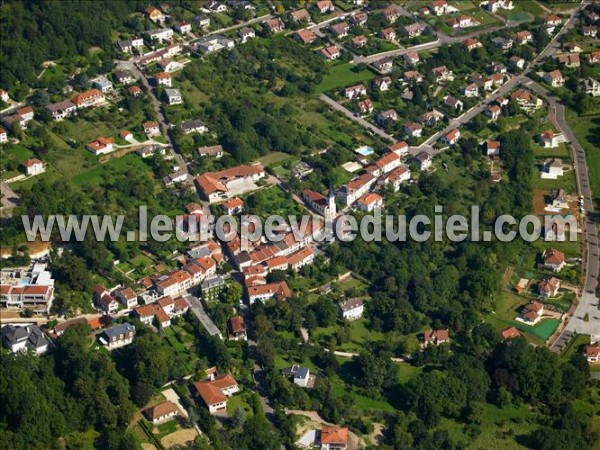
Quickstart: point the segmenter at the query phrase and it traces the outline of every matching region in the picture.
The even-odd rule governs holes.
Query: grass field
[[[321,82],[316,89],[319,93],[346,87],[356,83],[365,83],[376,77],[375,73],[367,69],[357,72],[353,71],[354,66],[350,63],[346,63],[331,67],[328,74],[324,76]]]
[[[532,327],[523,324],[517,325],[517,328],[521,330],[529,333],[545,341],[549,339],[560,324],[560,321],[556,319],[544,319],[539,323]]]
[[[565,171],[563,176],[556,179],[545,179],[541,178],[539,168],[534,168],[533,181],[533,188],[535,189],[554,190],[562,188],[568,193],[573,194],[577,194],[577,189],[575,171],[573,170]],[[540,165],[543,161],[539,161]]]

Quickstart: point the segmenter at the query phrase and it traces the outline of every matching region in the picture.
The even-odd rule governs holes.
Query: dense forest
[[[84,57],[91,47],[97,47],[110,53],[113,47],[111,37],[113,30],[122,29],[124,22],[129,14],[143,9],[147,2],[118,0],[102,0],[92,1],[78,0],[59,2],[17,1],[4,1],[0,7],[0,33],[2,37],[2,45],[0,49],[0,77],[4,89],[11,89],[25,86],[24,94],[28,93],[27,88],[36,78],[44,61],[60,59],[69,59],[79,55]]]

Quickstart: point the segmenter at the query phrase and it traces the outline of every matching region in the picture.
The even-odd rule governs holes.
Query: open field
[[[317,87],[317,92],[324,92],[349,86],[355,83],[366,83],[375,77],[375,73],[367,69],[357,72],[353,70],[355,66],[349,63],[345,63],[331,67],[328,74],[324,76],[322,81]]]

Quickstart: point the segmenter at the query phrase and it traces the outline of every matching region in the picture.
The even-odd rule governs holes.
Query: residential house
[[[463,42],[463,43],[469,52],[473,50],[478,48],[482,48],[483,46],[481,42],[475,39],[468,39]]]
[[[591,95],[594,97],[600,96],[600,82],[591,78],[586,79],[582,81],[583,88],[586,94]]]
[[[433,2],[429,5],[429,9],[434,15],[439,16],[443,15],[457,12],[459,10],[453,6],[448,4],[447,0],[438,0]]]
[[[96,106],[103,104],[105,101],[105,96],[100,90],[96,89],[92,89],[77,95],[71,99],[78,109]]]
[[[534,300],[529,303],[522,308],[521,313],[517,319],[522,322],[526,323],[530,325],[535,325],[541,320],[544,310],[544,305],[539,302]]]
[[[408,72],[404,72],[403,77],[404,82],[408,83],[413,81],[417,83],[419,83],[423,82],[423,76],[417,71],[406,71]]]
[[[449,333],[449,329],[439,329],[435,330],[431,329],[423,333],[422,338],[422,346],[425,347],[432,345],[438,346],[450,342]]]
[[[195,44],[195,49],[203,54],[209,54],[214,53],[223,49],[229,49],[234,48],[235,44],[234,40],[222,35],[216,34],[212,35],[206,36],[200,38]]]
[[[421,124],[414,122],[408,122],[410,123],[406,123],[403,127],[403,130],[406,135],[410,137],[421,137],[422,135],[423,127]]]
[[[371,186],[376,182],[377,178],[373,175],[367,172],[355,178],[339,189],[338,193],[338,197],[344,206],[350,206],[359,198],[370,190]]]
[[[243,27],[238,31],[238,35],[240,39],[241,43],[245,43],[250,39],[256,38],[256,34],[254,29],[250,27]]]
[[[181,92],[177,89],[165,89],[165,94],[167,99],[167,103],[170,105],[175,105],[184,103],[183,102],[183,98]]]
[[[172,401],[166,401],[146,409],[144,413],[147,419],[154,425],[158,425],[166,422],[171,420],[179,414],[179,409]]]
[[[521,336],[521,335],[517,328],[513,326],[506,328],[501,331],[501,335],[504,340],[507,340],[517,338]]]
[[[358,298],[353,298],[339,304],[339,312],[341,319],[351,321],[357,320],[363,317],[364,309],[364,303],[362,299]]]
[[[170,28],[163,28],[161,29],[151,30],[147,32],[150,41],[155,42],[161,44],[171,41],[173,37],[173,30]]]
[[[300,270],[301,268],[314,262],[315,255],[313,251],[309,247],[305,247],[292,254],[287,257],[287,262],[291,270],[296,271]]]
[[[316,34],[312,31],[308,29],[301,29],[297,31],[296,31],[294,35],[294,37],[302,43],[305,44],[310,44],[312,43],[318,38]]]
[[[493,104],[495,105],[489,105],[486,109],[484,114],[491,119],[493,121],[499,118],[501,113],[501,108],[497,105]]]
[[[159,86],[164,85],[162,86],[172,87],[172,76],[170,73],[166,72],[159,72],[154,75],[156,76],[155,77],[156,85]]]
[[[76,115],[77,107],[72,101],[67,100],[56,103],[47,104],[46,109],[52,116],[53,120],[60,121],[71,116]]]
[[[455,29],[462,29],[477,26],[481,23],[469,16],[462,15],[458,17],[450,19],[448,22],[449,26]]]
[[[0,100],[3,102],[7,103],[11,100],[10,99],[8,92],[2,89],[0,89]]]
[[[111,152],[115,149],[114,146],[114,138],[109,138],[99,137],[98,139],[88,144],[87,144],[86,148],[93,153],[97,155],[106,154]]]
[[[397,121],[398,117],[398,116],[397,112],[393,109],[390,109],[382,111],[378,114],[376,119],[378,124],[383,125],[389,121]]]
[[[162,11],[161,11],[157,8],[153,6],[148,6],[144,11],[146,15],[152,22],[157,23],[162,23],[164,22],[166,18]]]
[[[428,111],[424,113],[419,116],[418,121],[421,124],[425,126],[435,126],[443,117],[443,116],[439,111],[435,110],[431,111]]]
[[[375,88],[376,88],[380,91],[388,91],[392,85],[392,81],[391,77],[387,76],[383,77],[377,77],[373,80],[373,84]]]
[[[111,327],[104,330],[99,339],[101,343],[110,349],[120,348],[129,344],[132,342],[136,333],[135,326],[128,323],[122,323]]]
[[[584,346],[584,354],[589,364],[595,364],[600,362],[600,341]]]
[[[555,272],[559,272],[565,267],[566,263],[566,259],[565,254],[552,248],[545,250],[542,256],[543,264],[543,268],[551,270]]]
[[[181,127],[184,134],[198,133],[202,134],[207,132],[208,128],[202,120],[197,119],[195,120],[188,121],[181,123]]]
[[[330,61],[338,59],[341,55],[341,53],[339,49],[335,46],[330,46],[320,50],[320,54],[326,59]]]
[[[255,182],[265,177],[265,171],[263,166],[259,164],[252,164],[250,165],[242,165],[234,167],[217,172],[207,172],[196,178],[196,183],[201,194],[205,197],[212,203],[230,198],[232,196],[238,195],[256,188]],[[235,188],[236,192],[235,195],[231,195],[231,188]]]
[[[600,61],[600,51],[592,51],[588,56],[588,61],[590,64],[594,64]]]
[[[514,8],[512,0],[488,0],[481,3],[482,7],[490,12],[495,13],[501,9],[511,10]]]
[[[124,85],[127,85],[135,82],[135,78],[132,76],[131,72],[124,70],[120,70],[122,71],[117,71],[115,74],[115,79],[120,83]]]
[[[532,33],[526,30],[522,31],[520,31],[516,33],[515,37],[515,41],[520,45],[531,43],[533,39],[533,37]]]
[[[380,35],[381,38],[388,41],[392,41],[396,40],[396,33],[393,27],[389,27],[381,30]]]
[[[546,30],[548,34],[553,34],[556,28],[562,24],[562,20],[559,16],[555,15],[549,15],[544,18],[545,22]]]
[[[542,168],[542,178],[552,179],[556,179],[558,177],[563,176],[563,168],[564,166],[562,160],[559,158],[549,158],[544,161]]]
[[[350,16],[350,21],[351,21],[353,25],[362,27],[363,26],[367,23],[368,17],[367,13],[363,11],[360,11]]]
[[[557,56],[557,59],[558,63],[566,67],[571,68],[575,68],[580,67],[581,63],[579,54],[564,54]]]
[[[463,95],[468,98],[471,97],[477,97],[479,94],[479,88],[477,84],[478,83],[472,83],[463,88]]]
[[[507,50],[511,49],[513,45],[513,41],[512,39],[508,39],[501,37],[496,37],[492,39],[492,42],[499,48],[503,50]]]
[[[221,410],[225,409],[227,404],[227,399],[235,393],[239,392],[239,387],[236,381],[231,374],[229,374],[218,376],[212,376],[208,379],[200,381],[194,383],[194,387],[205,405],[211,414],[214,414]]]
[[[563,48],[566,52],[571,53],[582,53],[583,50],[578,44],[574,43],[570,42],[572,43],[567,43],[563,45]]]
[[[200,157],[211,157],[220,158],[225,154],[221,145],[214,145],[216,146],[212,146],[198,147],[197,151]]]
[[[8,142],[8,137],[6,129],[5,129],[2,127],[0,127],[0,144],[2,144]]]
[[[305,8],[302,8],[297,10],[290,13],[291,18],[296,22],[309,22],[311,21],[311,17],[309,13]]]
[[[436,67],[432,69],[432,73],[435,79],[435,81],[439,83],[439,82],[447,80],[451,75],[451,73],[445,65],[443,66]]]
[[[461,111],[463,109],[464,105],[462,101],[457,98],[453,96],[446,96],[444,100],[444,104],[453,110],[457,111]]]
[[[390,73],[392,71],[393,63],[393,62],[392,58],[388,57],[384,57],[372,63],[372,65],[379,73],[384,74]]]
[[[597,34],[598,27],[596,26],[583,26],[581,29],[582,35],[588,37],[596,38]]]
[[[24,168],[27,176],[32,176],[40,174],[44,172],[44,166],[41,160],[35,158],[26,160],[23,164],[23,168]]]
[[[349,99],[353,99],[358,97],[365,96],[367,93],[366,87],[362,84],[360,84],[345,89],[345,97]]]
[[[564,142],[564,136],[560,133],[555,133],[551,130],[548,130],[539,135],[539,141],[541,145],[545,148],[555,148],[559,146],[561,142]]]
[[[169,73],[174,72],[182,67],[181,64],[168,58],[163,58],[165,59],[160,60],[157,65],[158,65],[162,72],[166,72]]]
[[[342,22],[340,23],[334,24],[329,27],[331,31],[337,38],[341,38],[349,36],[348,35],[349,30],[349,26],[347,22]]]
[[[239,214],[243,211],[244,201],[237,197],[235,197],[226,201],[221,205],[225,212],[229,215],[235,215]]]
[[[460,138],[461,134],[459,129],[453,129],[442,138],[442,142],[448,145],[455,145],[458,141]]]
[[[538,284],[538,290],[541,297],[548,298],[555,297],[558,293],[559,288],[560,290],[561,283],[559,279],[555,277],[551,277],[550,279],[546,279],[542,281]]]
[[[248,287],[248,295],[249,305],[252,305],[257,300],[263,301],[274,298],[280,301],[284,300],[292,296],[291,291],[285,281],[282,282],[268,283],[269,284]]]
[[[271,33],[276,33],[281,32],[285,29],[285,25],[284,23],[280,18],[276,17],[265,21],[264,23],[263,21],[263,26]]]
[[[485,151],[486,155],[490,157],[496,157],[500,155],[500,151],[501,145],[500,141],[494,140],[489,140],[484,143]]]
[[[315,6],[317,10],[318,10],[320,14],[325,14],[329,12],[334,12],[335,8],[332,1],[330,0],[321,0],[317,2],[316,2]]]
[[[363,115],[364,115],[372,113],[374,109],[374,106],[371,100],[367,98],[367,99],[362,100],[357,103],[357,106],[362,116]]]
[[[383,14],[386,19],[389,23],[395,23],[398,19],[400,16],[400,12],[397,6],[392,4],[383,10]]]
[[[368,39],[367,37],[363,35],[359,35],[352,38],[352,44],[358,48],[362,48],[368,44]]]
[[[241,341],[239,340],[247,341],[247,334],[245,322],[242,316],[235,316],[228,319],[228,339],[230,340]]]
[[[201,28],[206,28],[210,26],[210,19],[208,16],[204,15],[196,15],[192,20],[192,22],[196,25]]]
[[[379,194],[373,193],[368,193],[360,197],[357,201],[357,207],[362,211],[367,213],[372,212],[377,209],[381,209],[383,206],[383,198]]]
[[[322,427],[320,431],[318,440],[321,450],[348,450],[348,428],[332,427],[326,426],[328,427]]]
[[[127,287],[125,288],[120,288],[115,291],[115,296],[123,305],[127,309],[133,309],[138,303],[137,295],[135,293],[131,288]]]
[[[417,154],[414,158],[415,162],[419,168],[420,171],[424,171],[429,169],[431,167],[432,163],[432,158],[431,154],[426,151],[421,151],[421,152]]]
[[[159,123],[155,121],[148,121],[143,123],[143,128],[145,133],[148,137],[160,135],[161,134],[160,127]]]
[[[225,13],[227,10],[227,6],[224,4],[220,2],[215,0],[211,0],[205,7],[207,10],[216,13]]]
[[[46,336],[38,326],[31,324],[25,325],[4,325],[1,330],[3,346],[14,353],[29,351],[36,353],[38,355],[45,353],[48,349],[50,344],[48,339]]]
[[[404,27],[404,31],[406,35],[410,38],[418,37],[422,34],[424,30],[422,26],[418,23],[414,23],[412,24]]]
[[[525,60],[518,56],[514,55],[510,57],[510,63],[513,67],[518,69],[521,70],[524,68],[525,64]]]
[[[297,365],[292,365],[294,366],[282,369],[282,374],[288,378],[292,379],[295,384],[301,387],[307,387],[310,377],[310,372],[308,368]]]
[[[404,61],[408,64],[414,65],[418,63],[419,63],[420,59],[418,53],[413,51],[409,51],[402,55],[404,56],[403,57]]]

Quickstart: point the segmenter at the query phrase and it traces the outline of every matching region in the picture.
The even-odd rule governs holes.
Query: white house
[[[563,176],[563,161],[559,158],[549,158],[544,161],[542,168],[542,172],[541,174],[542,178],[551,179],[555,179],[558,177]]]
[[[173,402],[169,401],[165,401],[147,409],[144,412],[148,420],[152,422],[153,425],[157,425],[168,421],[172,419],[179,414],[179,409]]]
[[[230,373],[220,376],[212,376],[208,379],[194,383],[197,392],[205,405],[211,414],[214,414],[226,408],[228,397],[239,391],[239,387],[236,381]]]
[[[30,176],[36,175],[44,172],[44,167],[42,161],[36,158],[31,158],[33,159],[29,159],[23,163],[23,167],[24,167],[27,175]]]
[[[362,299],[358,298],[354,298],[339,304],[339,312],[342,319],[351,321],[359,319],[363,316],[364,310],[364,303]]]
[[[285,368],[282,370],[282,374],[287,377],[293,379],[293,383],[301,387],[307,387],[310,377],[310,371],[308,368],[299,366],[294,364],[292,367]]]
[[[165,92],[167,99],[167,101],[169,105],[173,105],[182,104],[183,102],[183,98],[181,92],[177,89],[166,89]]]

